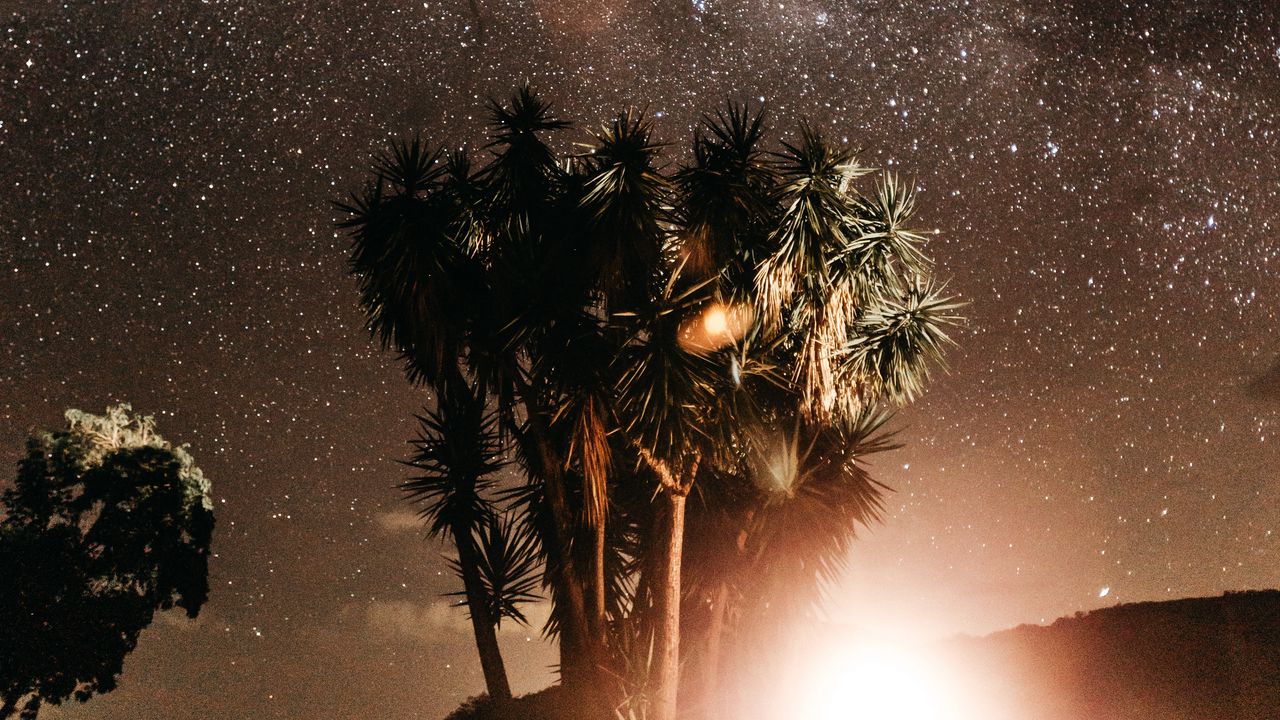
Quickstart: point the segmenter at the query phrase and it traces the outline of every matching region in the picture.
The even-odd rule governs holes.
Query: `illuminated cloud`
[[[424,532],[423,523],[414,511],[406,508],[400,508],[393,510],[379,513],[373,518],[379,528],[388,533],[411,532]]]
[[[459,636],[469,636],[471,632],[470,624],[464,609],[452,606],[448,600],[442,598],[434,601],[420,602],[405,600],[379,600],[371,601],[362,607],[348,606],[343,614],[361,616],[366,628],[376,636],[389,640],[403,640],[428,644],[456,641]]]

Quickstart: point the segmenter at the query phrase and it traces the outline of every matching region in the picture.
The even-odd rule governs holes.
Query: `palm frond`
[[[846,345],[843,369],[847,376],[866,383],[873,395],[899,404],[912,401],[921,394],[929,378],[931,365],[942,365],[945,348],[955,343],[946,332],[946,327],[962,320],[955,312],[963,305],[944,295],[945,288],[923,278],[916,278],[902,298],[884,300],[881,305],[868,311],[858,322],[859,334]]]
[[[512,513],[490,515],[477,533],[479,555],[478,566],[489,616],[500,626],[502,618],[509,618],[524,626],[528,626],[528,621],[521,608],[525,604],[541,601],[542,597],[537,592],[541,582],[541,557],[537,535],[528,524],[522,522]],[[451,565],[461,577],[461,570],[457,562],[451,560]],[[449,594],[463,597],[465,602],[465,591]]]
[[[491,100],[489,104],[492,135],[491,145],[502,145],[511,146],[536,133],[566,128],[571,123],[555,118],[551,113],[552,103],[544,99],[529,84],[525,83],[510,98],[506,104]]]
[[[849,151],[831,146],[814,130],[807,125],[801,125],[799,144],[783,143],[784,151],[778,154],[777,168],[782,180],[781,196],[784,212],[772,237],[773,253],[765,262],[757,276],[757,289],[764,317],[772,326],[779,324],[783,308],[798,292],[824,287],[828,279],[827,262],[832,251],[845,245],[845,219],[850,211],[845,191],[848,179],[863,171]]]
[[[447,153],[444,164],[445,170],[442,187],[455,206],[455,225],[454,234],[457,243],[471,258],[484,257],[492,242],[487,228],[484,210],[485,197],[482,186],[473,172],[470,157],[465,148]]]
[[[641,113],[629,109],[599,132],[585,157],[585,181],[579,207],[585,215],[587,252],[597,272],[600,290],[613,307],[636,307],[647,297],[660,262],[664,234],[660,224],[668,183],[656,166],[660,145],[652,140],[652,125]]]
[[[412,140],[395,142],[377,158],[374,170],[377,176],[403,195],[415,196],[433,189],[438,186],[440,178],[446,173],[446,167],[440,161],[443,153],[438,150],[431,150],[423,144],[420,137],[415,135]]]
[[[674,179],[679,199],[678,221],[684,233],[684,249],[691,272],[697,275],[723,274],[728,295],[732,300],[753,287],[755,268],[767,253],[768,230],[777,211],[777,178],[760,145],[763,134],[764,110],[752,111],[746,104],[728,103],[726,107],[706,116],[694,139],[693,162],[676,173]]]
[[[753,612],[781,619],[795,612],[807,613],[821,602],[823,589],[840,578],[859,527],[872,524],[882,516],[885,486],[873,479],[864,464],[866,455],[893,449],[892,435],[882,430],[890,415],[870,409],[847,431],[832,426],[814,427],[800,422],[782,436],[776,450],[786,457],[761,458],[763,462],[790,474],[767,476],[774,484],[753,517],[747,533],[745,552],[752,569],[747,578],[756,585],[740,588]]]
[[[463,348],[467,306],[462,300],[465,287],[460,281],[474,272],[454,233],[458,221],[456,205],[440,190],[439,181],[446,169],[437,162],[438,154],[428,152],[416,141],[394,145],[375,168],[378,178],[363,194],[338,205],[348,216],[338,224],[352,232],[350,271],[359,282],[360,300],[370,333],[378,338],[383,348],[393,348],[404,357],[411,380],[433,382],[451,373]],[[388,186],[399,189],[390,195],[385,191]]]
[[[490,102],[492,136],[488,147],[494,154],[493,160],[482,172],[479,179],[485,185],[488,205],[486,211],[495,239],[518,245],[543,241],[539,226],[551,209],[563,174],[553,153],[539,134],[567,127],[569,123],[554,118],[551,114],[551,104],[539,96],[526,84],[505,104]]]
[[[705,437],[702,420],[710,404],[716,384],[724,381],[722,371],[710,356],[682,342],[682,336],[699,316],[699,311],[706,303],[710,279],[678,289],[680,272],[678,267],[667,280],[661,296],[641,313],[619,313],[615,318],[629,334],[629,340],[617,357],[619,411],[622,428],[641,450],[665,461],[675,463],[689,460]]]
[[[500,489],[495,494],[498,500],[521,524],[530,528],[538,537],[537,549],[544,569],[541,579],[542,587],[551,603],[552,610],[542,630],[543,637],[552,638],[558,636],[562,609],[560,593],[564,590],[556,580],[563,577],[564,567],[561,562],[562,557],[576,558],[582,551],[581,545],[573,535],[564,538],[557,530],[557,520],[551,509],[546,490],[547,475],[539,451],[533,446],[526,422],[523,426],[511,429],[515,440],[515,454],[525,474],[526,482]],[[580,507],[580,498],[572,495],[568,500],[573,508]],[[581,485],[566,482],[566,490],[571,492]]]
[[[419,506],[419,514],[427,524],[431,536],[448,536],[457,532],[471,531],[482,526],[493,512],[486,494],[494,485],[493,475],[506,464],[497,432],[495,416],[487,412],[483,396],[463,389],[455,388],[438,396],[437,407],[417,416],[420,424],[419,437],[412,443],[416,451],[407,462],[417,473],[399,485],[409,500]]]
[[[854,240],[842,261],[854,273],[897,289],[900,285],[898,280],[901,275],[910,276],[927,272],[931,263],[922,248],[926,241],[926,235],[907,226],[915,212],[915,192],[913,186],[904,183],[893,173],[886,173],[881,179],[874,198],[858,197],[854,216],[851,220]],[[901,273],[894,273],[895,264],[901,267]]]

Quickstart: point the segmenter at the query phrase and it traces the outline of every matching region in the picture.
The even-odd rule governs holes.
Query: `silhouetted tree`
[[[499,518],[486,495],[493,482],[491,476],[504,465],[494,417],[487,412],[484,397],[455,385],[438,397],[437,407],[420,417],[421,433],[415,444],[417,451],[409,463],[420,473],[400,486],[421,507],[420,514],[427,523],[430,536],[451,539],[457,551],[457,559],[451,563],[464,584],[463,602],[468,608],[489,696],[501,699],[512,696],[495,631],[504,616],[525,624],[526,620],[518,606],[535,599],[537,560],[531,529]]]
[[[669,720],[676,714],[681,662],[682,605],[698,606],[697,667],[686,670],[687,709],[715,697],[725,632],[742,648],[771,640],[773,629],[814,605],[846,555],[855,527],[878,516],[881,489],[860,465],[865,454],[887,448],[882,407],[914,400],[949,341],[944,329],[957,308],[931,279],[922,235],[908,229],[915,196],[890,174],[867,196],[853,182],[870,171],[807,127],[773,154],[762,150],[762,115],[733,104],[704,121],[686,165],[666,174],[648,120],[626,111],[574,155],[558,160],[542,137],[567,125],[551,116],[549,106],[525,87],[505,105],[492,104],[491,162],[474,171],[465,155],[430,152],[418,141],[396,145],[375,167],[376,180],[344,207],[353,236],[352,264],[371,331],[405,358],[408,376],[448,398],[454,387],[484,387],[528,483],[510,492],[511,506],[537,535],[554,606],[550,630],[560,634],[562,680],[588,696],[607,677],[624,677],[637,701],[630,710]],[[684,572],[686,534],[699,540]]]
[[[214,521],[208,483],[184,446],[173,446],[155,433],[153,418],[131,415],[129,405],[109,407],[104,417],[69,409],[67,430],[40,433],[30,438],[13,487],[0,494],[0,641],[0,718],[34,718],[44,702],[58,704],[71,697],[83,702],[95,694],[113,690],[125,657],[135,646],[140,632],[150,624],[156,611],[181,606],[193,619],[208,596],[207,559]]]

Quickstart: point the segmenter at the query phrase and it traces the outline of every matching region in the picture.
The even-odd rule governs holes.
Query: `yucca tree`
[[[666,171],[648,120],[626,111],[559,162],[543,136],[566,126],[526,87],[504,105],[494,104],[490,163],[474,171],[464,155],[430,154],[417,142],[397,146],[376,168],[376,181],[346,208],[353,233],[353,263],[371,330],[405,357],[409,377],[445,394],[451,385],[482,388],[527,482],[509,492],[513,510],[537,540],[560,643],[562,680],[587,692],[608,677],[623,677],[651,717],[668,720],[680,709],[712,702],[721,688],[723,646],[769,641],[769,631],[811,610],[843,561],[857,526],[877,518],[882,490],[863,466],[864,455],[889,447],[882,431],[888,408],[914,400],[949,341],[944,329],[957,309],[932,279],[922,235],[908,228],[915,201],[909,187],[887,175],[866,195],[853,182],[870,171],[807,127],[772,151],[765,150],[763,115],[734,104],[704,120],[685,165]],[[682,632],[694,640],[685,673],[686,700],[679,704]],[[686,534],[695,539],[687,568],[683,565]]]
[[[452,541],[458,557],[450,563],[463,583],[462,602],[468,609],[489,697],[510,698],[511,692],[495,630],[505,616],[526,623],[519,605],[535,600],[537,555],[530,531],[498,516],[488,497],[494,483],[494,475],[505,465],[495,417],[487,411],[484,395],[459,386],[450,386],[437,397],[436,407],[419,416],[421,428],[412,459],[406,463],[417,472],[399,486],[418,507],[430,536]]]
[[[507,106],[493,104],[492,161],[474,173],[465,154],[430,153],[418,140],[396,145],[375,165],[375,181],[343,207],[348,216],[341,224],[353,232],[352,271],[358,276],[369,328],[385,346],[402,353],[409,379],[447,395],[450,387],[477,383],[490,393],[504,438],[512,443],[545,511],[540,539],[562,648],[561,676],[568,682],[591,686],[604,653],[603,566],[604,487],[608,456],[601,451],[606,424],[601,403],[604,378],[589,361],[602,326],[595,289],[598,282],[578,241],[584,222],[581,214],[571,212],[573,180],[539,136],[566,124],[549,116],[549,106],[525,88]]]

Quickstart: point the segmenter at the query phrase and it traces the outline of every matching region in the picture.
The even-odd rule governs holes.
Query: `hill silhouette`
[[[969,707],[963,717],[1077,720],[1280,720],[1280,590],[1228,593],[1219,597],[1125,604],[1061,619],[1048,626],[1022,626],[980,638],[960,638],[947,643],[947,652],[969,673],[964,692]]]
[[[961,636],[919,649],[921,657],[933,657],[946,674],[944,687],[930,684],[939,678],[910,677],[891,689],[890,703],[859,702],[859,693],[880,689],[845,675],[860,671],[856,664],[833,671],[822,683],[790,688],[791,692],[840,695],[835,716],[873,720],[1280,720],[1280,589],[1231,593],[1216,597],[1124,604],[1059,619],[1048,626],[1026,625],[980,637]],[[447,720],[585,720],[601,716],[582,706],[556,686],[525,697],[498,703],[477,697],[448,716]],[[853,626],[835,624],[823,626],[820,636],[808,649],[821,657],[832,647],[853,647],[866,642],[868,634]],[[786,709],[805,705],[805,697],[779,708],[759,706],[725,715],[745,720],[796,716]],[[923,714],[909,695],[938,695]]]

